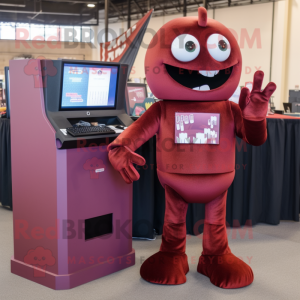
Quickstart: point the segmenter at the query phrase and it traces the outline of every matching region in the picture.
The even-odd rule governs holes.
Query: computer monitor
[[[127,83],[126,94],[126,100],[127,112],[130,116],[134,116],[137,117],[141,115],[147,109],[144,104],[145,100],[147,97],[147,88],[146,84],[136,83]]]
[[[119,64],[113,65],[107,65],[104,63],[97,64],[64,62],[62,68],[62,81],[60,99],[60,110],[90,110],[115,109],[116,107],[118,84]]]
[[[292,111],[292,103],[283,103],[284,108],[284,112],[287,113],[291,113]]]
[[[6,105],[6,117],[9,118],[10,118],[10,86],[9,71],[9,67],[6,67],[4,68],[5,72],[5,89]]]

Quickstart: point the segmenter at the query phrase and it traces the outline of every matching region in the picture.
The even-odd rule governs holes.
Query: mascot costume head
[[[186,214],[189,203],[205,203],[205,217],[203,237],[203,248],[196,271],[208,277],[213,284],[222,288],[239,288],[251,284],[253,280],[253,273],[250,266],[232,254],[228,244],[226,229],[226,202],[227,190],[233,181],[235,173],[235,136],[239,137],[248,143],[257,146],[263,144],[267,138],[266,117],[269,99],[277,86],[271,82],[262,91],[263,71],[257,71],[254,76],[252,93],[246,88],[242,88],[238,105],[228,100],[239,84],[242,66],[241,52],[235,39],[228,28],[216,21],[208,18],[206,10],[200,6],[197,17],[187,17],[175,19],[165,24],[153,38],[146,53],[145,70],[148,84],[155,96],[162,100],[154,104],[135,122],[128,128],[108,147],[110,162],[128,184],[139,179],[139,175],[133,164],[144,165],[145,159],[133,152],[156,134],[157,154],[157,173],[160,181],[165,190],[165,217],[160,251],[148,258],[141,267],[141,277],[147,281],[160,284],[181,284],[186,282],[186,274],[189,270],[188,259],[185,253],[186,243]]]
[[[145,64],[145,70],[148,84],[151,90],[158,99],[206,101],[213,100],[224,100],[229,98],[233,94],[239,83],[241,72],[242,59],[240,49],[236,40],[230,30],[220,23],[212,19],[207,19],[207,14],[205,8],[199,8],[198,17],[187,17],[173,20],[165,24],[157,33],[151,42],[146,55]]]

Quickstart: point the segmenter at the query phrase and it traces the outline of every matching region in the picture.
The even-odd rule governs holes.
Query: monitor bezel
[[[62,61],[61,76],[61,80],[59,97],[59,111],[87,111],[92,110],[90,111],[99,110],[116,110],[117,106],[118,96],[119,83],[120,71],[120,64],[118,63],[98,62],[100,63],[90,62],[82,62]],[[62,107],[62,97],[64,68],[65,64],[84,65],[89,65],[94,66],[99,65],[97,66],[117,67],[118,69],[115,97],[114,106],[100,106],[70,107]]]
[[[130,87],[143,87],[145,91],[145,95],[146,95],[145,99],[148,98],[147,84],[145,83],[141,83],[127,82],[126,85],[126,98],[125,96],[126,101],[126,105],[128,112],[127,112],[129,116],[132,116],[132,114],[130,114],[130,104],[128,88],[127,89],[128,85]]]

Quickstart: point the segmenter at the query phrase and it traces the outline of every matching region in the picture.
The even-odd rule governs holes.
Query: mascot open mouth
[[[168,73],[175,81],[184,86],[191,89],[199,91],[206,91],[215,89],[223,85],[229,78],[233,70],[233,66],[226,69],[210,71],[204,70],[190,70],[177,67],[165,64],[166,69]]]

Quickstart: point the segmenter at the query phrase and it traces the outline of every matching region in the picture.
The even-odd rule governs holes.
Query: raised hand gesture
[[[262,71],[256,71],[254,75],[253,84],[253,88],[251,94],[248,88],[244,87],[241,91],[239,101],[239,105],[242,111],[243,117],[246,119],[256,121],[262,120],[266,118],[268,107],[268,103],[271,96],[276,89],[276,84],[272,82],[268,83],[264,90],[261,90],[264,74]]]

